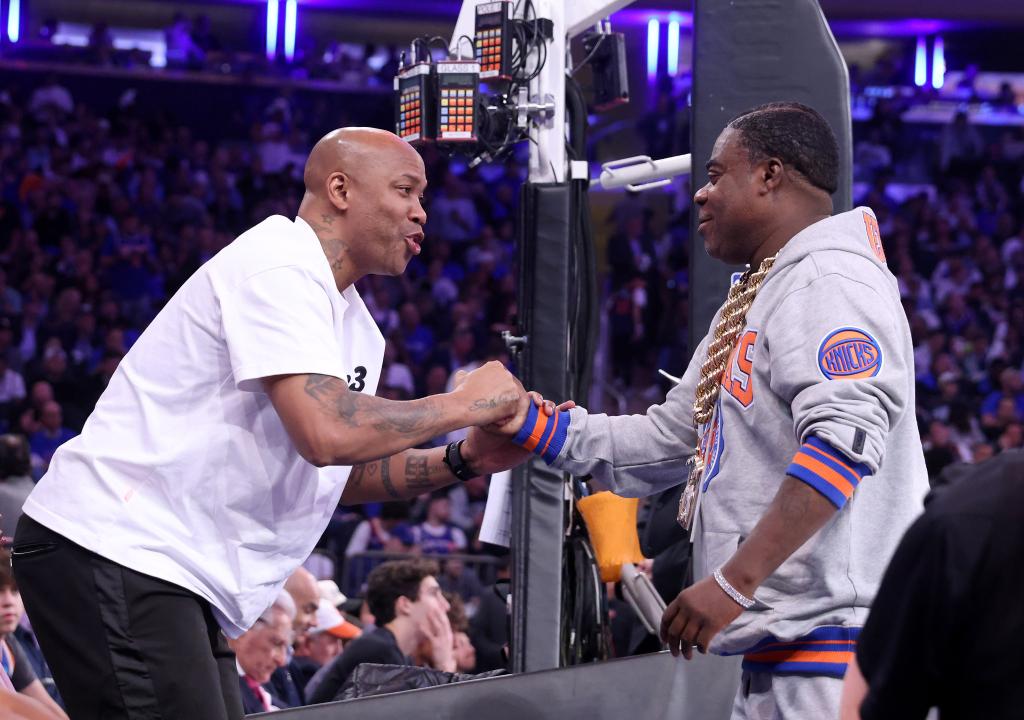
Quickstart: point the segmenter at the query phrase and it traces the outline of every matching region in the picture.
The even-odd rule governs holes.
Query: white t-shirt
[[[61,446],[23,509],[35,520],[94,552],[127,567],[189,589],[209,601],[228,636],[237,637],[272,603],[287,576],[306,559],[331,517],[348,477],[350,467],[315,468],[299,455],[263,388],[259,378],[282,374],[323,374],[345,379],[354,390],[375,394],[383,361],[384,341],[354,286],[339,294],[320,243],[306,222],[274,215],[242,235],[195,273],[166,305],[123,359],[79,437]]]

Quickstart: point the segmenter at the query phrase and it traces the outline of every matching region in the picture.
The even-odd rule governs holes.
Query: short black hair
[[[439,575],[439,569],[436,562],[422,558],[390,561],[376,567],[370,574],[367,581],[367,602],[369,610],[374,617],[376,626],[380,627],[392,621],[395,617],[395,606],[399,597],[406,597],[415,602],[419,597],[420,586],[424,578]]]
[[[834,193],[838,187],[839,157],[838,145],[834,132],[822,115],[808,106],[795,102],[775,102],[762,105],[742,113],[729,122],[728,127],[739,132],[741,141],[748,151],[751,163],[759,162],[769,157],[776,157],[799,172],[815,187]]]

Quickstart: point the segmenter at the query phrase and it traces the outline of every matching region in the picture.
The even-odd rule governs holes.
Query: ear
[[[351,179],[343,172],[337,171],[328,176],[326,182],[328,199],[336,208],[343,211],[347,209],[350,203]]]
[[[408,597],[403,595],[398,597],[395,603],[395,616],[398,617],[403,616],[408,614],[410,609],[411,601]]]
[[[774,157],[770,157],[763,161],[761,170],[762,188],[764,192],[776,191],[781,183],[784,170],[783,162],[778,158]]]

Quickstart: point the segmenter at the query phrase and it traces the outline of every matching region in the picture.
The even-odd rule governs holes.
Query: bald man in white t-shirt
[[[235,661],[222,634],[236,639],[258,620],[292,571],[308,556],[340,500],[346,504],[406,498],[521,462],[527,454],[475,429],[461,443],[425,451],[412,448],[458,428],[504,422],[518,428],[531,402],[521,385],[497,362],[467,374],[452,392],[402,403],[375,397],[385,344],[353,283],[366,274],[400,275],[423,244],[425,170],[419,154],[392,133],[351,127],[331,132],[316,144],[305,167],[306,193],[295,220],[275,215],[246,232],[197,271],[171,299],[123,359],[80,435],[60,448],[26,504],[14,547],[14,568],[38,638],[72,718],[241,718]]]

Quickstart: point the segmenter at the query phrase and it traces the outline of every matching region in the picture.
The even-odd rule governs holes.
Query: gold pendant
[[[698,451],[689,460],[691,468],[684,490],[681,494],[677,517],[677,521],[687,532],[691,530],[699,498],[699,487],[704,468],[704,461]]]

